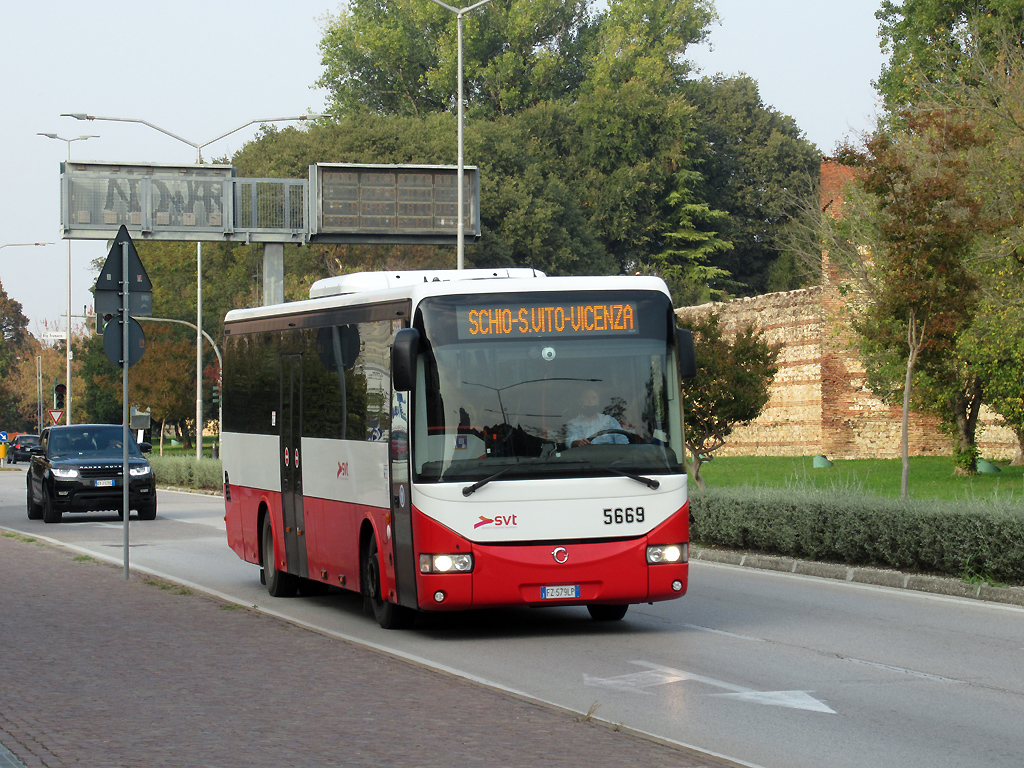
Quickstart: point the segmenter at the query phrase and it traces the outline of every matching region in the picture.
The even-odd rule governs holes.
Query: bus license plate
[[[560,585],[556,586],[541,586],[541,598],[545,600],[550,599],[571,599],[580,597],[580,585]]]
[[[114,479],[104,479],[102,480],[95,480],[95,487],[114,487]]]

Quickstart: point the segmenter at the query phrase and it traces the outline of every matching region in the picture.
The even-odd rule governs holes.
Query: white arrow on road
[[[832,714],[836,712],[804,690],[768,691],[759,691],[681,670],[669,668],[640,660],[634,660],[629,663],[648,668],[644,671],[607,678],[598,678],[584,675],[584,685],[640,694],[650,694],[649,688],[677,682],[692,681],[728,691],[728,693],[712,695],[771,706],[777,706]]]

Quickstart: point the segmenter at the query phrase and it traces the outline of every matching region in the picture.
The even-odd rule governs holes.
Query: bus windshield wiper
[[[641,483],[652,489],[658,489],[660,486],[660,482],[651,478],[645,477],[641,475],[628,472],[610,466],[601,468],[608,471],[631,479]]]
[[[485,478],[462,489],[462,494],[466,497],[470,496],[483,486],[500,477],[520,465],[518,464],[512,464]]]

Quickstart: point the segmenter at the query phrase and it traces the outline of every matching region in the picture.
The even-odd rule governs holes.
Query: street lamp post
[[[456,14],[457,18],[457,75],[458,85],[457,94],[458,104],[457,108],[458,176],[457,203],[457,269],[464,270],[464,159],[463,126],[464,105],[463,84],[463,16],[468,13],[490,2],[490,0],[482,0],[462,9],[456,8],[438,0],[432,0],[438,5]]]
[[[72,353],[71,349],[72,277],[71,242],[70,238],[67,242],[67,292],[66,353],[66,371],[65,424],[72,425]],[[41,133],[36,134],[51,139],[67,142],[67,162],[70,163],[71,149],[71,142],[87,140],[91,138],[99,138],[95,135],[83,135],[73,138],[64,138],[55,133]]]
[[[81,113],[63,113],[61,117],[72,117],[78,120],[93,120],[142,124],[192,147],[196,150],[196,163],[202,165],[202,152],[203,148],[251,125],[290,121],[305,121],[322,115],[309,115],[251,120],[214,138],[202,143],[193,142],[145,120],[134,118],[102,117]],[[203,341],[202,322],[202,243],[197,241],[197,278],[196,363],[196,459],[202,458],[203,405],[202,400],[202,345]]]

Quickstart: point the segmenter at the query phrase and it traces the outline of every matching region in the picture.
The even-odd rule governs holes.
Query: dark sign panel
[[[311,242],[366,242],[367,238],[381,242],[417,242],[453,245],[457,237],[458,221],[457,167],[442,166],[318,164],[310,167],[310,184],[316,191],[317,214],[312,217]],[[480,234],[479,197],[479,179],[476,167],[466,167],[464,171],[464,233],[467,240],[476,240]]]

